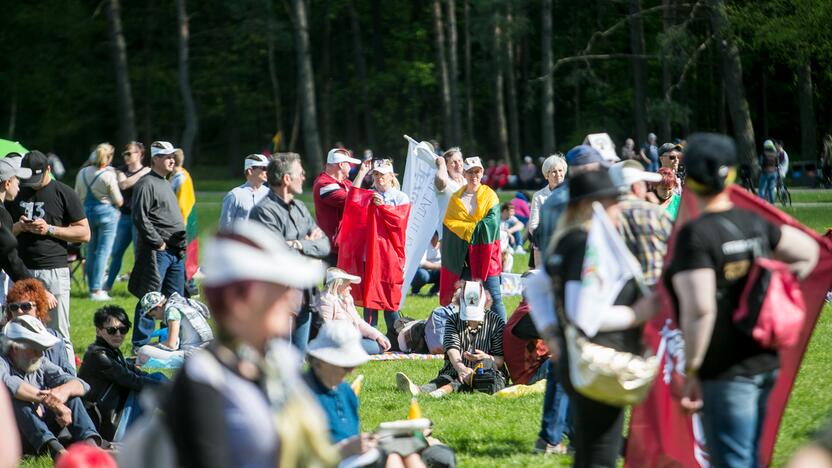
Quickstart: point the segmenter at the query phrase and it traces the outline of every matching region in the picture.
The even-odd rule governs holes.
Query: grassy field
[[[423,414],[434,421],[434,435],[455,449],[461,467],[532,466],[544,463],[548,466],[570,465],[569,457],[543,457],[533,454],[531,450],[537,435],[543,395],[529,395],[514,399],[499,399],[479,394],[459,394],[440,400],[420,398]],[[824,391],[831,384],[827,366],[832,359],[832,321],[829,316],[832,309],[827,305],[817,326],[792,395],[781,429],[773,466],[779,466],[825,422],[832,406],[832,392]],[[406,417],[410,397],[396,391],[394,377],[395,372],[405,372],[417,382],[424,382],[433,378],[441,366],[441,361],[397,361],[369,363],[356,371],[366,377],[361,397],[361,417],[363,430],[371,430],[381,422]],[[76,352],[81,356],[94,338],[92,314],[101,304],[89,300],[85,291],[73,284],[71,313],[72,337]],[[219,214],[223,192],[234,186],[234,182],[215,180],[202,181],[197,178],[196,185],[202,191],[198,195],[198,215],[203,236],[213,229]],[[790,213],[812,228],[820,230],[832,224],[829,208],[825,207],[791,208]],[[403,313],[414,318],[425,318],[437,303],[436,298],[412,297],[407,298]],[[125,308],[131,315],[136,301],[126,290],[126,283],[118,282],[112,293],[115,303]],[[51,461],[46,457],[25,459],[22,466],[51,466]],[[526,264],[527,256],[515,256],[515,269],[520,272]],[[506,299],[506,307],[510,314],[520,300],[515,297]],[[129,249],[124,268],[133,264],[132,254]],[[503,193],[501,199],[511,198],[511,194]],[[303,197],[311,205],[309,194]]]

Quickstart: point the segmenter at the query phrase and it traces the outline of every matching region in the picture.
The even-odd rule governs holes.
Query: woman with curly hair
[[[5,314],[4,321],[8,322],[20,316],[25,315],[36,317],[46,326],[49,321],[49,308],[46,288],[39,280],[31,278],[15,282],[6,295],[6,303],[4,309]],[[47,331],[60,339],[59,343],[45,351],[44,357],[71,375],[75,375],[75,365],[69,361],[64,340],[56,330],[47,326]]]
[[[671,219],[674,221],[677,215],[681,198],[680,194],[676,193],[679,181],[672,169],[668,168],[660,168],[658,174],[662,176],[662,180],[655,185],[654,191],[659,201],[659,205],[666,210]]]

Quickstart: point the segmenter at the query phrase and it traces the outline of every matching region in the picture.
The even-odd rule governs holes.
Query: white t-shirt
[[[477,204],[476,193],[464,191],[460,197],[461,203],[465,206],[467,210],[469,215],[473,215],[477,209]]]

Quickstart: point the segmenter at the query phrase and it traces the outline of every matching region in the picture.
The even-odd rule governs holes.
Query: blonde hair
[[[174,153],[175,168],[179,168],[183,167],[185,155],[184,156],[184,151],[180,149],[177,149]]]
[[[560,218],[554,233],[546,249],[547,255],[551,255],[560,239],[573,230],[578,229],[588,230],[590,226],[592,218],[592,201],[598,201],[588,198],[574,203],[569,203]]]
[[[338,295],[338,290],[350,281],[347,279],[340,278],[338,279],[334,279],[330,281],[325,284],[325,291],[331,294]],[[346,274],[347,273],[343,270],[335,267],[327,268],[327,274],[334,273],[342,273]]]
[[[111,161],[114,155],[115,148],[109,143],[100,143],[96,148],[95,153],[95,163],[98,168],[102,168],[108,165]]]

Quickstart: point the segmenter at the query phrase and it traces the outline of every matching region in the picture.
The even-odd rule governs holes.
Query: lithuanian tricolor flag
[[[186,280],[190,280],[198,269],[199,256],[198,251],[198,234],[197,217],[195,207],[195,191],[193,181],[188,171],[183,168],[178,168],[184,178],[176,193],[177,199],[186,227],[186,256],[185,260]]]
[[[471,215],[461,200],[465,187],[456,192],[450,199],[443,223],[443,234],[441,248],[440,303],[444,305],[450,304],[454,291],[454,286],[461,277],[465,269],[469,270],[471,280],[484,280],[488,277],[501,274],[500,243],[499,239],[500,207],[498,196],[492,189],[485,185],[481,185],[475,195],[477,203],[475,212]]]

